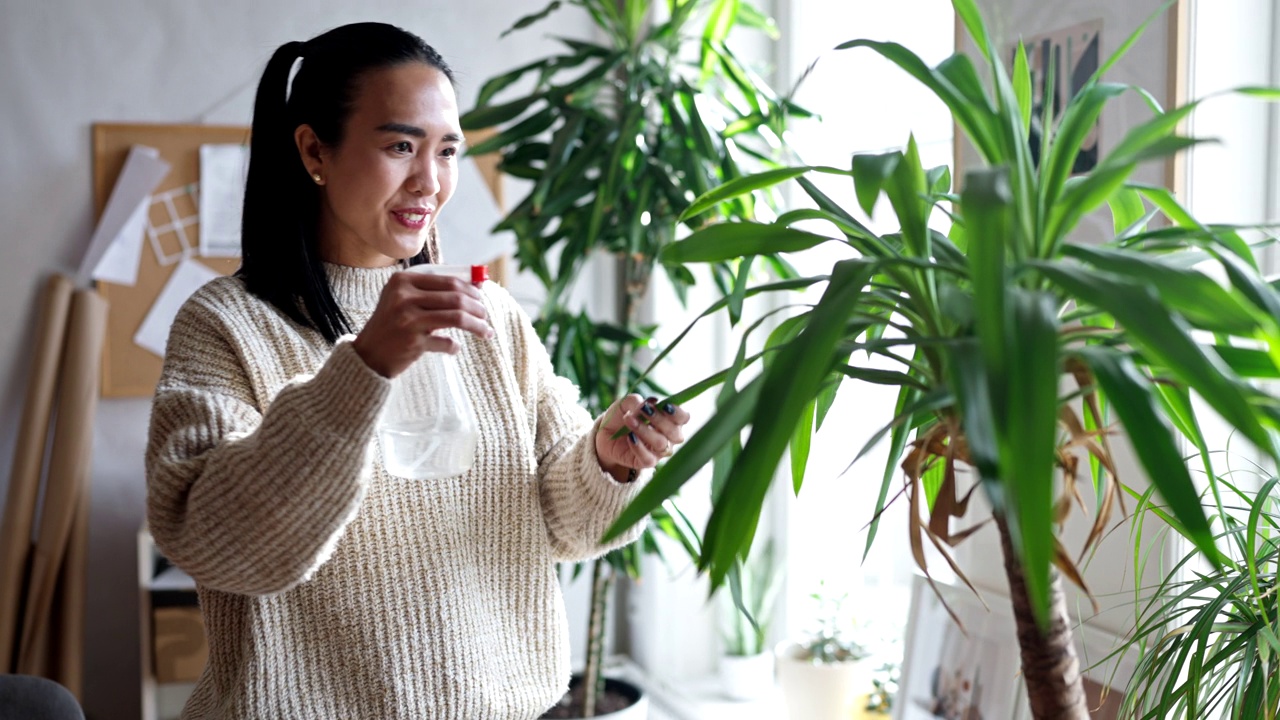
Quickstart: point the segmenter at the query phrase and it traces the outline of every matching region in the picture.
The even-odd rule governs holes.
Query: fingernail
[[[675,406],[671,403],[666,403],[663,407],[664,413],[671,415],[675,413]]]
[[[633,444],[637,444],[638,441],[636,436],[634,432],[629,432],[628,434],[630,442]]]
[[[651,397],[646,398],[645,402],[650,405],[656,406],[658,403],[658,398],[653,396],[649,396]]]
[[[642,406],[642,412],[649,416],[653,416],[655,412],[654,407],[647,403]]]

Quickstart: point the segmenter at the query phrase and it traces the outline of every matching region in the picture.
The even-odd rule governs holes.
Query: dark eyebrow
[[[422,128],[406,124],[393,122],[382,125],[375,129],[381,132],[388,132],[406,135],[419,138],[427,138],[427,132]]]
[[[422,139],[426,138],[428,134],[425,130],[419,127],[402,123],[391,122],[382,125],[375,129],[381,132],[387,132],[406,135]],[[445,134],[442,138],[442,142],[455,143],[462,143],[464,138],[453,132]]]

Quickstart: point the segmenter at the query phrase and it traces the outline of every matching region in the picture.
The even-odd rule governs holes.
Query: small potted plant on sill
[[[719,666],[719,676],[723,693],[730,699],[746,701],[758,698],[774,685],[774,662],[766,644],[780,578],[782,573],[776,560],[774,543],[770,541],[742,566],[735,602],[726,602],[726,620],[722,623],[721,636],[724,644]]]
[[[775,648],[778,676],[790,717],[811,720],[845,720],[853,716],[861,698],[871,691],[871,666],[866,660],[870,654],[867,649],[848,635],[842,622],[841,608],[847,596],[831,599],[818,593],[811,596],[819,603],[818,628],[810,637],[800,642],[784,641]]]

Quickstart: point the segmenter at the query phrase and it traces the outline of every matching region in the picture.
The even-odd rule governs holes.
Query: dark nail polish
[[[653,406],[647,403],[641,407],[643,413],[650,417],[654,415],[655,411]]]
[[[675,411],[674,405],[670,403],[665,403],[663,409],[666,414],[673,415]]]
[[[658,397],[651,396],[645,399],[646,404],[654,406],[658,405]]]
[[[629,439],[632,444],[637,444],[638,441],[636,436],[634,432],[630,432],[629,434],[628,432]]]

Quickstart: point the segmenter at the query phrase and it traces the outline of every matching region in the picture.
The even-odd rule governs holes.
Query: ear
[[[294,134],[295,142],[302,161],[309,175],[319,175],[322,179],[325,177],[327,149],[310,125],[304,124],[297,127]]]

